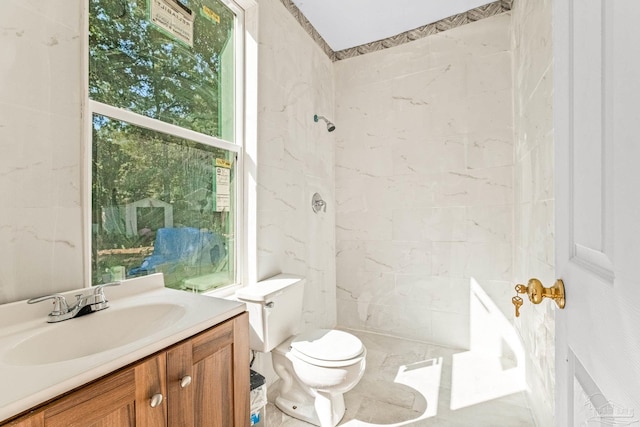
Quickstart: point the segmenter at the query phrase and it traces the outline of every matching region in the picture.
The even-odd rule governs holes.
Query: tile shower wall
[[[82,132],[81,109],[82,56],[81,17],[83,1],[29,2],[17,0],[4,0],[1,5],[0,22],[0,135],[0,191],[2,198],[0,218],[0,303],[82,287],[83,281],[83,249],[81,179],[81,136]]]
[[[502,299],[508,297],[512,273],[513,149],[510,14],[502,14],[396,47],[335,63],[336,81],[336,228],[338,323],[342,326],[468,348],[470,329],[470,278],[475,277],[496,302],[507,309]]]
[[[554,264],[554,151],[552,103],[553,99],[552,35],[552,0],[517,0],[512,11],[513,18],[514,84],[516,88],[514,102],[515,151],[516,158],[515,189],[515,241],[514,278],[521,283],[532,277],[537,277],[547,286],[555,281]],[[553,304],[527,305],[522,310],[522,315],[516,321],[527,354],[527,381],[529,388],[530,404],[538,425],[542,426],[553,425],[555,361],[554,356],[555,324]]]
[[[259,0],[259,43],[258,214],[258,278],[263,279],[281,272],[296,274],[306,277],[304,312],[304,323],[310,327],[333,327],[336,323],[335,265],[335,229],[334,134],[328,133],[324,123],[314,123],[313,116],[318,114],[334,118],[334,102],[333,65],[324,53],[278,0]],[[326,212],[314,213],[311,208],[311,198],[317,191],[327,203]]]

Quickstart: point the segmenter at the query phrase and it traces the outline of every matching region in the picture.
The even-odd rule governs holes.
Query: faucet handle
[[[30,304],[38,303],[46,300],[53,299],[53,309],[49,315],[50,316],[57,316],[68,313],[69,309],[65,297],[61,294],[56,294],[55,294],[38,297],[33,298],[28,300],[27,303]]]
[[[94,295],[104,295],[104,291],[103,288],[106,287],[113,286],[117,286],[121,284],[120,280],[115,282],[113,282],[97,285],[94,288]]]
[[[104,287],[113,286],[117,286],[122,283],[118,281],[116,282],[112,282],[95,286],[94,290],[93,299],[93,309],[96,311],[108,308],[108,302],[104,293]]]

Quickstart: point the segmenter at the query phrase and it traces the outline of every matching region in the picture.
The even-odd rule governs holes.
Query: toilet
[[[274,370],[282,381],[274,403],[280,410],[293,417],[321,427],[335,427],[345,414],[344,394],[353,388],[361,379],[365,369],[366,348],[358,338],[344,331],[329,329],[314,329],[298,334],[302,319],[302,308],[304,292],[304,279],[298,276],[282,274],[243,288],[236,292],[236,299],[246,303],[251,326],[250,346],[253,351],[271,352]]]

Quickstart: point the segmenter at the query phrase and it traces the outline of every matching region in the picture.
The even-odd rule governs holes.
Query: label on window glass
[[[223,159],[216,159],[214,188],[215,198],[215,212],[230,211],[230,169],[231,163]]]
[[[158,27],[164,32],[178,40],[193,48],[193,25],[194,17],[192,11],[175,0],[149,0],[149,21]]]
[[[231,166],[231,162],[227,160],[218,158],[215,159],[216,165],[217,166],[221,167],[230,168]]]
[[[203,5],[201,10],[201,14],[205,17],[211,21],[219,24],[220,22],[220,16],[216,14],[213,10],[208,7],[204,5]]]

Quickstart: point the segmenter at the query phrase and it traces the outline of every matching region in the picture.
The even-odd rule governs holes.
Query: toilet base
[[[299,419],[319,427],[320,423],[314,408],[313,404],[302,404],[298,402],[294,402],[286,399],[279,395],[275,400],[276,407],[286,414],[297,419]]]
[[[295,402],[287,399],[281,396],[277,396],[275,400],[275,404],[281,411],[290,416],[320,427],[334,427],[340,422],[343,417],[345,412],[344,398],[343,394],[333,395],[327,393],[317,392],[315,399],[311,398],[307,401],[303,402]],[[322,415],[322,421],[318,415],[319,411]]]

